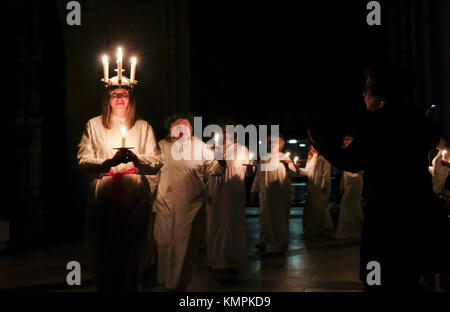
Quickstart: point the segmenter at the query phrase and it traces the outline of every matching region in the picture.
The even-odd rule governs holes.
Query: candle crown
[[[122,65],[123,55],[123,51],[120,47],[118,49],[116,62],[117,68],[113,70],[118,74],[112,77],[108,77],[109,65],[108,58],[105,54],[102,60],[103,64],[104,76],[105,77],[100,80],[104,82],[105,87],[110,89],[119,88],[133,89],[135,85],[136,85],[138,81],[134,79],[135,75],[136,65],[136,58],[132,57],[130,72],[130,79],[122,74],[125,70]]]

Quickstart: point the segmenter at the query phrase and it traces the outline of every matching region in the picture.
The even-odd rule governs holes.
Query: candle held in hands
[[[120,147],[124,147],[122,148],[126,147],[126,127],[124,126],[123,125],[121,129],[122,137],[122,146]]]
[[[448,154],[447,150],[443,150],[442,153],[442,160],[447,161],[448,161],[448,157],[447,154]]]
[[[214,137],[215,143],[215,145],[218,145],[219,143],[219,134],[216,133]]]
[[[254,153],[252,152],[250,152],[249,155],[249,164],[252,164],[253,160]]]

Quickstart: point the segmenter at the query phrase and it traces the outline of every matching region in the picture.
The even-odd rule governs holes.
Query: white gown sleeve
[[[299,170],[298,172],[300,176],[304,176],[308,177],[312,176],[312,172],[313,164],[315,164],[317,161],[317,154],[315,154],[312,158],[308,160],[305,166],[305,168],[299,168]]]
[[[295,167],[295,165],[291,162],[290,162],[287,167],[287,176],[290,178],[304,176],[306,175],[304,171],[304,169]]]
[[[286,173],[287,177],[291,178],[294,177],[298,177],[302,175],[301,172],[302,169],[298,168],[298,169],[296,168],[292,161],[288,163],[287,166],[285,164],[284,166],[286,170]],[[280,153],[280,158],[282,159],[286,159],[286,157],[284,155]]]
[[[203,177],[205,184],[207,181],[209,176],[220,176],[224,174],[227,167],[223,167],[216,159],[215,160],[214,153],[206,144],[202,143],[203,163]]]
[[[298,176],[308,176],[308,174],[307,169],[303,168],[298,168],[297,175]]]
[[[77,155],[78,167],[80,169],[85,173],[95,178],[99,178],[110,168],[104,168],[103,163],[106,159],[97,158],[95,154],[93,149],[92,136],[92,129],[91,124],[92,123],[88,122],[85,127],[81,140],[78,146],[78,151]]]
[[[331,164],[323,158],[322,159],[323,163],[324,162],[322,169],[322,177],[321,188],[324,188],[329,189],[331,169]]]
[[[157,144],[156,143],[154,134],[153,130],[151,126],[147,124],[147,127],[145,135],[146,137],[144,150],[144,154],[136,154],[139,160],[139,162],[136,166],[138,173],[148,175],[153,175],[157,173],[164,163],[164,159]]]
[[[250,163],[250,161],[249,150],[244,146],[238,145],[237,152],[237,156],[240,161],[242,166]],[[255,173],[255,167],[251,166],[247,166],[245,172],[245,176],[248,177],[252,177]]]
[[[217,160],[213,159],[211,160],[205,160],[204,163],[205,172],[207,176],[220,176],[224,174],[226,169],[226,167],[222,166]]]
[[[258,176],[259,176],[258,172],[259,166],[258,166],[253,182],[251,189],[251,193],[257,193],[259,192],[258,183]]]

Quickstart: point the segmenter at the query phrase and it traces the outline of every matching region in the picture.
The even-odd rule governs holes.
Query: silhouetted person
[[[363,128],[347,149],[340,149],[340,141],[333,142],[325,135],[312,131],[311,137],[321,154],[334,166],[342,170],[355,173],[364,170],[365,174],[364,178],[366,199],[361,245],[360,276],[366,290],[393,290],[397,291],[420,290],[419,279],[422,272],[434,273],[446,270],[449,263],[448,256],[448,220],[446,212],[439,198],[433,194],[430,176],[428,172],[428,151],[436,145],[439,139],[439,133],[422,111],[404,105],[412,84],[405,72],[393,68],[373,67],[366,72],[366,88],[364,92],[364,101],[368,111]],[[367,264],[372,261],[377,261],[380,265],[381,285],[369,285],[366,275],[372,271],[367,269]]]

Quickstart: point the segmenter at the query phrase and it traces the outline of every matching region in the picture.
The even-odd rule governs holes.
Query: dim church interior
[[[96,19],[99,24],[77,32],[63,24],[66,1],[57,0],[43,2],[35,1],[8,1],[10,17],[21,24],[5,33],[6,41],[14,42],[4,65],[6,73],[14,73],[15,105],[5,106],[5,115],[14,116],[4,122],[13,134],[5,138],[5,146],[14,146],[13,154],[20,166],[6,166],[3,175],[16,177],[14,182],[6,186],[6,191],[17,200],[14,206],[0,212],[0,235],[18,243],[16,252],[0,255],[1,289],[65,291],[94,291],[89,262],[81,239],[84,201],[84,181],[76,170],[73,157],[84,122],[97,113],[97,107],[85,99],[92,95],[99,99],[98,79],[100,68],[95,68],[88,62],[97,57],[97,52],[116,43],[114,36],[124,38],[129,47],[151,56],[145,65],[150,71],[140,75],[141,94],[149,95],[144,101],[159,105],[141,107],[141,114],[151,121],[158,136],[161,132],[163,119],[171,113],[188,110],[213,120],[223,115],[242,123],[266,124],[272,122],[270,115],[282,126],[282,133],[296,135],[296,127],[305,127],[308,111],[304,111],[302,116],[292,114],[292,108],[272,114],[260,110],[260,100],[268,95],[264,92],[258,94],[257,89],[260,64],[265,64],[263,77],[273,69],[265,61],[265,55],[250,61],[267,42],[255,40],[255,49],[247,39],[259,29],[266,34],[271,34],[270,50],[283,50],[282,40],[293,38],[287,29],[309,29],[312,24],[302,12],[303,23],[295,16],[295,25],[265,26],[264,14],[244,31],[240,28],[254,7],[241,5],[231,25],[228,21],[233,8],[224,11],[220,17],[210,13],[219,11],[217,6],[190,1],[162,0],[148,1],[144,6],[137,0],[128,1],[128,6],[123,8],[118,0],[89,2],[89,9],[83,13],[83,25],[91,25]],[[302,232],[301,200],[292,211],[290,222],[290,247],[286,254],[273,250],[258,252],[252,248],[258,240],[258,222],[256,207],[247,207],[248,266],[238,275],[212,273],[206,269],[203,252],[188,290],[237,291],[360,291],[362,287],[358,276],[359,242],[354,240],[322,240],[307,243],[299,237]],[[354,12],[349,2],[328,5],[329,13],[318,7],[322,21],[328,18],[333,26],[320,31],[352,34],[347,40],[359,39],[348,48],[355,50],[346,60],[366,52],[372,56],[381,54],[421,73],[422,81],[413,98],[415,105],[429,106],[433,103],[441,104],[441,122],[449,135],[450,90],[441,82],[450,81],[450,62],[445,63],[442,55],[450,55],[449,29],[450,13],[449,1],[380,1],[383,8],[390,6],[384,21],[391,22],[390,31],[353,29],[338,25]],[[78,259],[82,266],[83,285],[72,289],[65,284],[67,262]],[[331,37],[305,33],[301,40],[312,40],[328,55]],[[277,70],[271,77],[270,89],[284,90],[289,88],[297,90],[298,86],[279,78]],[[154,270],[146,273],[144,291],[159,291],[164,290],[154,283]],[[134,22],[110,26],[105,12],[130,19]],[[345,64],[357,78],[366,63],[355,61],[357,65]],[[278,65],[291,66],[282,59],[301,59],[289,55],[272,55]],[[273,7],[272,20],[284,19]],[[322,94],[322,88],[339,88],[321,84],[316,94]],[[366,13],[365,5],[355,11],[362,16]],[[312,1],[304,3],[304,10],[314,6]],[[17,221],[14,228],[4,219]],[[233,66],[238,67],[240,75],[230,70]],[[359,100],[359,89],[351,99]],[[335,201],[330,204],[336,218]],[[342,18],[334,12],[347,12]],[[334,51],[335,57],[342,56],[339,51]],[[52,81],[52,87],[48,89],[47,81]],[[145,34],[139,29],[150,29]],[[245,105],[249,111],[240,111]],[[82,7],[88,4],[80,0]],[[52,129],[68,129],[56,132]],[[327,62],[320,69],[326,69]]]
[[[275,246],[263,252],[252,247],[258,242],[259,237],[257,208],[247,206],[247,243],[249,247],[246,267],[237,274],[230,274],[224,271],[211,271],[206,268],[206,256],[204,248],[198,251],[198,259],[193,276],[186,291],[239,292],[257,291],[264,292],[322,292],[326,291],[339,292],[362,292],[362,285],[359,280],[359,240],[353,239],[336,240],[331,238],[313,241],[305,241],[301,238],[302,228],[302,199],[292,208],[290,222],[290,245],[287,252],[282,252]],[[16,291],[89,292],[94,290],[92,268],[82,243],[66,243],[58,246],[25,251],[0,258],[0,274],[8,278],[0,280],[0,288]],[[65,269],[68,259],[80,262],[82,279],[80,286],[67,286],[66,277],[69,271]],[[156,284],[155,267],[150,267],[144,274],[143,291],[159,292],[166,291],[163,285]],[[334,206],[337,202],[333,201],[329,204],[335,220],[337,211]],[[297,196],[302,193],[297,191]]]

